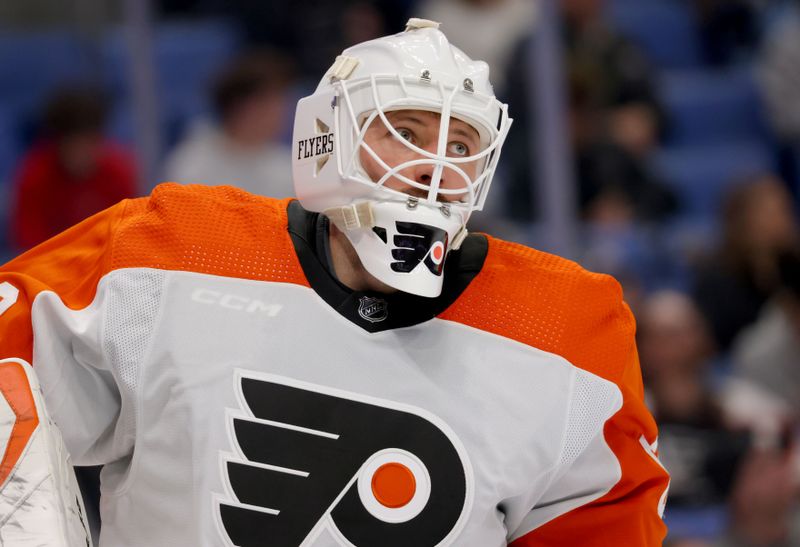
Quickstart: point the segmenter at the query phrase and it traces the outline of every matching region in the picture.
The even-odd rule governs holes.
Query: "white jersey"
[[[564,260],[482,236],[473,236],[449,259],[443,295],[437,299],[352,292],[339,285],[318,258],[315,219],[295,202],[256,198],[231,188],[159,186],[150,198],[126,202],[91,219],[0,269],[0,282],[14,286],[22,296],[0,318],[3,356],[31,360],[43,387],[46,404],[76,465],[103,464],[100,545],[241,546],[483,546],[551,544],[588,545],[659,545],[665,533],[660,514],[668,478],[654,454],[656,427],[644,406],[630,316],[612,279],[587,272]]]

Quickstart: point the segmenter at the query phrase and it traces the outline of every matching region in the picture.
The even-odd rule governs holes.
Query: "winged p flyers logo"
[[[443,267],[448,244],[448,235],[446,231],[429,225],[397,221],[396,226],[399,235],[394,236],[393,241],[395,248],[392,249],[392,257],[397,261],[390,264],[393,271],[403,273],[410,273],[422,260],[430,272],[438,276],[442,275]]]
[[[426,547],[450,545],[464,526],[472,501],[473,481],[472,470],[462,444],[446,424],[437,417],[421,409],[273,375],[237,371],[236,388],[242,409],[228,411],[228,423],[235,454],[222,454],[221,463],[226,494],[215,498],[215,512],[220,533],[228,545],[286,547],[312,544],[326,528],[342,546]]]

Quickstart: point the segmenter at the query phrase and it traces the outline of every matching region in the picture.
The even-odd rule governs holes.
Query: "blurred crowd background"
[[[295,100],[309,93],[337,54],[348,45],[402,29],[409,15],[438,20],[451,40],[471,56],[489,61],[497,93],[515,118],[487,210],[476,216],[477,229],[567,256],[592,269],[616,276],[637,318],[639,348],[648,402],[660,425],[659,455],[673,477],[666,514],[671,546],[800,546],[800,421],[800,260],[798,256],[798,194],[800,190],[800,0],[552,0],[363,0],[270,2],[247,0],[28,0],[0,3],[0,259],[9,258],[120,199],[145,194],[159,181],[237,185],[256,193],[281,197],[292,195],[290,149]]]

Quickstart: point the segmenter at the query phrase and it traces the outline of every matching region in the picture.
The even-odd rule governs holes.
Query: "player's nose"
[[[413,180],[418,183],[427,187],[431,186],[436,169],[436,164],[432,163],[422,163],[413,167]],[[463,180],[459,185],[458,181],[461,177],[451,169],[443,167],[441,171],[441,178],[439,185],[439,189],[456,189],[464,186]],[[437,197],[437,201],[456,201],[460,198],[458,194],[446,194],[440,193]],[[412,195],[423,198],[427,198],[427,192],[417,188],[412,188],[413,192]]]

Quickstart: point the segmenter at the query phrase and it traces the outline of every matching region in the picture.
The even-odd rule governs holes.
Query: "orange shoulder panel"
[[[138,200],[133,204],[118,228],[109,262],[110,269],[141,267],[185,271],[258,280],[293,283],[309,286],[295,253],[288,231],[287,207],[290,199],[278,200],[254,195],[229,186],[214,187],[166,183],[157,187],[148,200]]]
[[[627,306],[623,303],[621,287],[611,276],[591,273],[572,261],[527,247],[489,237],[489,250],[482,270],[456,302],[442,314],[439,318],[455,321],[506,337],[563,357],[572,363],[604,378],[617,382],[629,364],[634,346],[635,325]]]

